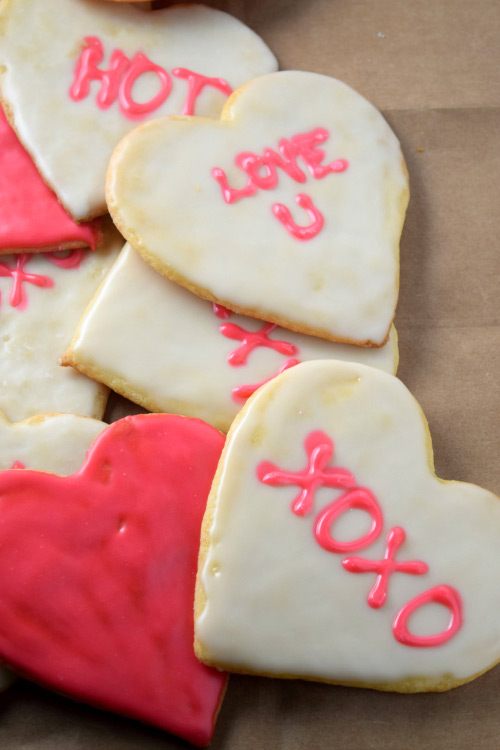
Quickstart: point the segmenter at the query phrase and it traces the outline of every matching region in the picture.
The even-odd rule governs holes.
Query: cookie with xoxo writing
[[[395,373],[398,361],[397,335],[394,329],[387,343],[381,348],[365,348],[335,343],[285,330],[275,325],[238,315],[221,306],[213,305],[160,275],[127,244],[84,314],[63,361],[151,411],[173,412],[203,419],[225,432],[246,400],[264,382],[278,373],[305,360],[330,358],[358,361]]]
[[[9,570],[9,576],[0,576],[0,659],[28,678],[83,702],[150,723],[203,747],[210,741],[227,676],[200,663],[193,652],[193,601],[201,522],[210,486],[224,440],[220,433],[202,422],[169,415],[139,415],[114,422],[95,441],[81,470],[68,477],[29,471],[12,471],[0,473],[0,570]]]
[[[397,139],[377,109],[340,81],[313,73],[285,71],[255,79],[238,90],[227,103],[219,121],[175,116],[143,124],[122,141],[112,157],[108,174],[107,201],[115,223],[134,248],[160,272],[203,297],[236,311],[301,332],[345,343],[379,347],[387,340],[397,300],[399,277],[399,239],[408,198],[407,173]]]
[[[196,597],[196,651],[206,663],[236,671],[300,678],[401,692],[442,691],[471,680],[500,661],[500,557],[498,543],[500,531],[500,499],[485,489],[465,483],[439,480],[434,474],[430,435],[418,404],[398,378],[360,364],[337,362],[307,362],[282,374],[258,391],[235,419],[215,478],[204,521]]]
[[[277,64],[271,52],[258,36],[241,22],[225,13],[202,5],[191,4],[150,12],[129,5],[81,0],[5,0],[0,7],[0,41],[1,95],[9,120],[47,182],[73,217],[79,222],[105,212],[104,184],[107,164],[115,146],[139,121],[163,114],[188,112],[208,116],[218,116],[229,93],[252,77],[276,70]]]

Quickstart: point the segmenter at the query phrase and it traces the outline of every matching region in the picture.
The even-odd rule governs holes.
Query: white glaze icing
[[[105,212],[104,185],[107,165],[114,147],[138,123],[122,115],[117,101],[105,111],[98,108],[95,99],[100,87],[100,81],[92,81],[89,96],[77,103],[70,98],[69,91],[74,79],[74,69],[82,51],[85,36],[97,36],[103,44],[105,57],[101,68],[106,70],[113,50],[120,49],[130,58],[140,51],[171,75],[173,68],[182,67],[209,76],[225,78],[233,89],[253,77],[276,69],[276,59],[258,36],[242,23],[225,13],[200,5],[185,5],[146,14],[133,6],[87,0],[4,0],[0,12],[0,65],[4,67],[1,84],[2,94],[13,116],[16,130],[47,181],[73,216],[78,219]],[[172,89],[167,101],[150,116],[182,112],[187,90],[187,82],[172,76]],[[199,97],[195,113],[217,117],[227,96],[208,86]],[[147,101],[158,92],[158,82],[152,73],[137,79],[132,92],[136,101]]]
[[[226,432],[244,400],[233,400],[232,390],[239,385],[259,383],[271,377],[291,357],[301,360],[334,358],[356,360],[392,372],[396,372],[398,355],[396,333],[392,332],[389,342],[382,348],[363,348],[329,342],[278,328],[270,333],[270,338],[291,343],[298,351],[289,356],[264,347],[255,348],[248,356],[246,364],[238,366],[228,365],[227,356],[240,346],[242,342],[225,337],[218,328],[226,322],[233,323],[248,331],[256,331],[264,325],[261,321],[234,314],[225,321],[214,314],[212,304],[194,295],[160,275],[145,262],[130,246],[126,245],[88,309],[72,342],[68,357],[71,363],[151,410],[181,413],[200,418]]]
[[[399,237],[407,200],[407,178],[398,141],[378,111],[351,88],[334,79],[311,73],[287,71],[260,77],[245,86],[230,99],[219,122],[194,118],[166,118],[144,124],[121,142],[109,166],[107,199],[116,224],[137,250],[162,273],[202,295],[242,312],[304,332],[335,340],[381,345],[390,329],[397,298],[399,270]],[[331,133],[321,148],[326,152],[322,164],[345,158],[350,164],[344,172],[314,179],[299,158],[307,178],[298,184],[279,168],[277,186],[230,204],[225,203],[220,187],[210,171],[217,166],[225,170],[230,186],[244,188],[248,177],[233,162],[240,152],[263,153],[264,148],[278,149],[279,140],[312,131],[321,126]],[[308,194],[324,214],[324,227],[314,239],[302,241],[290,235],[270,209],[277,202],[289,207],[298,223],[309,223],[305,211],[293,202],[298,193]]]
[[[310,362],[290,370],[260,390],[244,410],[229,435],[225,456],[208,505],[215,500],[215,512],[209,535],[208,553],[200,575],[207,602],[196,623],[196,634],[209,661],[232,666],[236,669],[369,685],[411,682],[416,690],[446,681],[449,687],[490,667],[500,658],[500,556],[498,542],[500,531],[500,501],[493,493],[469,484],[443,481],[434,477],[429,434],[419,405],[398,379],[363,365],[338,362]],[[420,560],[428,564],[428,573],[414,576],[398,573],[390,575],[387,601],[380,610],[368,607],[367,598],[376,574],[349,574],[340,564],[345,555],[328,552],[317,544],[312,525],[318,513],[342,492],[322,487],[316,493],[313,512],[300,518],[289,507],[298,490],[296,486],[268,486],[259,481],[255,472],[261,460],[297,472],[308,465],[303,441],[312,430],[323,430],[334,442],[334,455],[329,464],[350,470],[359,484],[373,491],[383,511],[383,531],[377,541],[355,555],[373,560],[383,558],[388,530],[399,525],[408,535],[395,559]],[[444,646],[419,648],[402,645],[392,635],[392,621],[400,608],[419,594],[439,584],[455,587],[463,601],[463,626]],[[420,636],[438,633],[446,628],[450,614],[443,606],[430,604],[410,618],[410,630]],[[332,534],[344,540],[357,539],[369,530],[368,515],[353,510],[334,525]]]
[[[14,462],[20,462],[24,468],[55,473],[63,475],[74,473],[82,465],[86,452],[97,435],[107,426],[104,422],[71,414],[43,414],[22,422],[10,423],[0,411],[0,470],[12,469]],[[0,666],[0,691],[5,689],[16,679],[11,671]]]
[[[80,317],[121,248],[122,240],[118,232],[107,223],[103,245],[97,252],[82,251],[83,259],[79,268],[64,269],[58,267],[42,254],[31,254],[25,265],[25,272],[51,278],[55,285],[51,288],[38,287],[30,283],[22,283],[23,291],[28,301],[25,309],[11,306],[9,299],[13,283],[12,276],[0,277],[0,408],[11,421],[18,421],[43,412],[70,412],[97,418],[103,415],[108,391],[105,387],[68,368],[61,368],[58,361],[66,349]],[[18,256],[1,256],[0,262],[12,269]]]
[[[12,469],[14,462],[19,462],[27,469],[42,471],[64,475],[75,473],[82,464],[88,449],[95,438],[108,425],[102,421],[73,414],[41,414],[23,421],[10,423],[0,411],[0,470]]]

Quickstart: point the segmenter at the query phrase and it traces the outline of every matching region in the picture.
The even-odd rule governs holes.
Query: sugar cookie
[[[151,411],[167,411],[201,418],[226,432],[234,417],[249,396],[265,380],[303,360],[334,358],[360,361],[391,372],[396,372],[398,356],[397,338],[394,330],[386,346],[379,348],[364,348],[338,344],[280,329],[273,325],[234,314],[224,309],[219,309],[156,273],[131,247],[126,246],[87,310],[63,362],[96,379]]]
[[[259,391],[234,421],[215,480],[204,521],[196,606],[197,653],[206,662],[238,671],[311,679],[402,692],[448,689],[473,679],[500,660],[500,607],[499,572],[500,498],[477,486],[435,478],[428,425],[418,404],[398,378],[360,364],[337,362],[307,362],[287,371]]]
[[[241,22],[225,13],[202,5],[181,5],[148,13],[135,7],[88,0],[3,0],[0,11],[0,44],[1,94],[9,119],[46,180],[75,219],[84,220],[105,212],[104,184],[107,166],[114,147],[141,120],[162,114],[188,112],[217,117],[230,91],[255,76],[275,70],[277,66],[274,56],[258,36]]]
[[[81,470],[68,477],[29,471],[12,471],[0,473],[0,570],[9,570],[9,576],[0,576],[0,658],[31,679],[90,704],[150,723],[203,747],[210,741],[227,676],[198,662],[193,651],[193,602],[200,529],[209,489],[224,441],[219,432],[202,422],[169,415],[140,415],[115,422],[96,439]]]
[[[43,412],[70,412],[100,419],[103,415],[108,393],[105,387],[75,372],[59,366],[58,361],[66,349],[80,317],[118,253],[123,241],[110,222],[105,222],[103,246],[95,252],[78,249],[70,251],[69,255],[54,253],[19,254],[0,257],[0,321],[2,334],[0,338],[0,408],[11,421],[18,421]]]
[[[341,81],[313,73],[285,71],[254,79],[233,95],[224,108],[221,121],[173,116],[146,123],[127,136],[115,151],[108,174],[107,197],[112,218],[130,243],[160,272],[203,297],[240,312],[302,332],[346,343],[380,346],[386,341],[395,312],[399,280],[399,239],[408,197],[407,175],[399,143],[379,111]]]

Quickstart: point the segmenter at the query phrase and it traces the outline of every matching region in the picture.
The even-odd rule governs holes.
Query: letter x
[[[386,600],[388,583],[390,575],[395,572],[400,572],[412,575],[420,575],[428,572],[428,567],[424,562],[414,561],[396,562],[394,558],[397,551],[406,539],[406,535],[404,529],[400,527],[394,527],[388,532],[384,558],[378,561],[355,557],[345,558],[341,564],[348,572],[357,573],[374,572],[378,574],[375,584],[368,596],[368,604],[373,608],[379,608],[383,606]]]
[[[18,307],[22,310],[23,296],[23,283],[30,283],[39,287],[54,287],[54,282],[49,277],[28,273],[23,269],[30,258],[30,254],[27,253],[17,254],[15,266],[11,268],[4,263],[0,263],[0,277],[12,277],[13,282],[9,298],[9,302],[12,307]]]
[[[305,440],[305,447],[309,460],[306,468],[297,472],[291,472],[282,470],[270,462],[261,462],[257,468],[257,476],[262,483],[272,486],[297,485],[302,490],[294,499],[291,506],[294,513],[300,516],[306,515],[312,508],[316,489],[323,487],[346,489],[354,488],[357,484],[352,474],[345,469],[338,467],[327,468],[327,466],[333,455],[334,448],[332,440],[322,431],[317,430],[310,433]]]

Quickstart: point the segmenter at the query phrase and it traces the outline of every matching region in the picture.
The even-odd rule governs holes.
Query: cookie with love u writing
[[[307,362],[287,371],[258,391],[234,421],[214,482],[203,527],[196,601],[196,651],[206,663],[236,671],[315,680],[403,692],[442,691],[473,679],[500,660],[500,551],[500,499],[486,490],[469,484],[439,480],[434,473],[430,435],[420,407],[402,383],[393,376],[359,364],[339,362]]]
[[[71,344],[62,361],[152,411],[174,412],[203,419],[226,432],[245,400],[263,383],[278,373],[305,360],[330,358],[360,361],[390,372],[396,372],[398,357],[397,335],[394,329],[388,342],[381,348],[365,348],[339,344],[285,330],[275,325],[237,315],[226,309],[203,300],[160,275],[127,244],[86,310]]]
[[[82,248],[60,253],[21,253],[0,257],[0,326],[2,333],[0,340],[0,407],[10,420],[17,421],[45,412],[69,412],[100,419],[103,415],[109,391],[105,387],[78,373],[60,367],[58,362],[70,343],[73,332],[85,308],[117,256],[123,240],[108,219],[103,224],[103,244],[95,253]]]
[[[276,59],[259,37],[241,22],[225,13],[201,5],[191,4],[150,12],[126,5],[85,0],[3,0],[0,9],[0,49],[1,95],[8,118],[47,182],[73,217],[79,221],[105,213],[104,185],[107,166],[115,145],[141,120],[164,114],[182,112],[218,116],[229,93],[252,77],[276,70]]]
[[[69,216],[60,204],[56,196],[44,182],[31,158],[19,141],[15,133],[10,126],[0,105],[0,254],[19,252],[56,251],[89,246],[95,249],[102,239],[99,221],[79,225]]]
[[[210,741],[227,676],[198,662],[193,652],[193,601],[201,522],[210,486],[224,440],[221,434],[203,422],[170,415],[141,415],[116,421],[96,439],[81,470],[67,477],[28,471],[13,471],[0,473],[0,570],[9,570],[9,576],[0,576],[0,659],[34,681],[84,702],[150,723],[203,747]]]
[[[175,116],[143,124],[122,141],[112,157],[108,174],[107,199],[112,217],[124,236],[157,270],[201,296],[239,312],[301,332],[340,342],[379,347],[386,341],[394,315],[399,282],[399,239],[408,198],[407,174],[398,141],[380,113],[362,97],[340,81],[313,73],[287,71],[264,76],[245,85],[227,102],[220,121]]]

